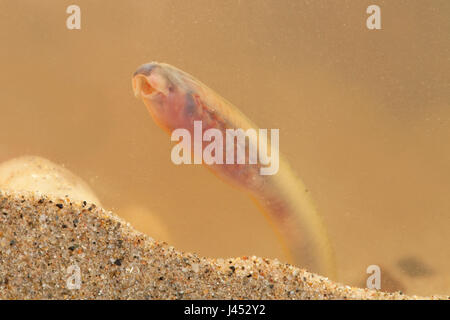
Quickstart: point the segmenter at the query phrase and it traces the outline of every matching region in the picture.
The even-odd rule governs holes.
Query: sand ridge
[[[331,281],[326,278],[275,260],[256,257],[243,257],[224,259],[212,259],[179,251],[165,243],[155,241],[150,237],[136,231],[126,222],[114,214],[88,202],[73,202],[67,197],[61,199],[30,193],[7,193],[0,190],[0,299],[7,299],[424,299],[450,299],[446,296],[421,297],[404,295],[400,292],[390,293],[347,286]],[[80,269],[81,281],[79,289],[71,289],[68,279],[74,275],[67,271],[74,265]]]

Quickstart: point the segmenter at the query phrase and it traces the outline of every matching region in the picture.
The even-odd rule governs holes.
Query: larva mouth
[[[157,95],[161,94],[167,97],[169,93],[168,85],[169,83],[165,76],[157,72],[153,72],[147,75],[143,73],[139,73],[137,72],[134,76],[132,81],[133,83],[133,90],[136,97],[148,98],[153,98]]]
[[[132,82],[133,89],[135,97],[138,98],[150,98],[157,90],[150,83],[145,75],[141,74],[138,74],[133,77]]]

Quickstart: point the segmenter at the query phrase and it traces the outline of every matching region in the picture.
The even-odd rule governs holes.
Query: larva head
[[[187,118],[189,114],[189,110],[193,108],[192,91],[192,78],[183,72],[169,65],[155,62],[151,62],[140,66],[134,74],[132,80],[132,84],[135,96],[142,99],[148,110],[155,122],[165,130],[169,132],[177,128],[184,127],[187,125],[187,121],[192,120]]]

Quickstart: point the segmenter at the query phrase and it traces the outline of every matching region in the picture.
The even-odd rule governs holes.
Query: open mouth
[[[152,96],[156,93],[158,92],[155,87],[154,87],[150,84],[149,80],[146,75],[141,74],[139,74],[133,77],[133,87],[134,93],[137,98],[142,97],[148,98]]]
[[[170,83],[166,76],[158,72],[153,71],[153,72],[149,74],[138,72],[134,75],[133,80],[133,87],[134,93],[136,97],[151,98],[155,98],[155,96],[159,95],[167,97],[169,94],[169,85]]]

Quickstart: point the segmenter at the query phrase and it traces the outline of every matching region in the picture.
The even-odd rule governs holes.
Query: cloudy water
[[[382,277],[382,290],[399,290],[411,294],[450,294],[450,2],[446,0],[376,1],[381,11],[381,29],[368,30],[366,9],[375,1],[263,1],[259,0],[201,1],[77,1],[81,14],[81,29],[68,30],[66,9],[73,1],[0,1],[0,162],[24,155],[37,155],[62,165],[86,181],[106,208],[114,211],[138,229],[179,249],[213,257],[247,256],[254,255],[289,261],[271,226],[246,194],[222,181],[202,166],[173,164],[170,157],[172,146],[169,136],[154,123],[141,101],[135,99],[131,84],[131,76],[140,64],[152,61],[166,62],[192,74],[232,103],[261,128],[280,129],[280,151],[303,180],[325,222],[336,257],[339,282],[366,287],[368,266],[379,266]]]

